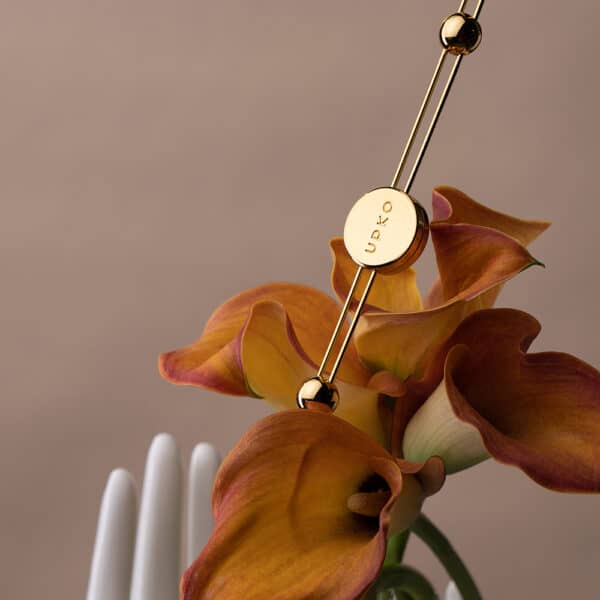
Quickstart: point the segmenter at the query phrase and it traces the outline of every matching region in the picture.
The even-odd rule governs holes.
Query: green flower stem
[[[482,600],[482,597],[472,577],[464,564],[446,537],[425,515],[421,514],[411,527],[412,532],[416,534],[430,549],[435,554],[442,564],[450,577],[455,583],[462,596],[463,600]]]
[[[386,555],[384,565],[396,565],[402,563],[406,547],[407,546],[410,534],[410,530],[407,530],[393,537],[388,540]]]
[[[364,600],[388,600],[392,599],[413,600],[437,600],[437,596],[433,587],[423,575],[413,568],[402,565],[389,566],[384,567],[377,580],[369,590]]]

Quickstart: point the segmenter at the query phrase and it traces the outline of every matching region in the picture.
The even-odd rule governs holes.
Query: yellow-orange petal
[[[281,304],[274,302],[261,302],[254,305],[241,339],[241,361],[248,385],[253,395],[265,399],[279,409],[288,409],[296,407],[296,394],[305,380],[315,375],[317,368],[304,353],[300,345],[290,318]],[[384,444],[384,436],[379,411],[379,388],[367,388],[369,373],[360,367],[352,368],[352,361],[348,361],[340,370],[340,376],[336,382],[340,395],[340,400],[336,415],[366,432],[377,441]]]
[[[387,371],[404,380],[410,377],[418,378],[423,374],[430,356],[468,314],[477,309],[477,299],[470,302],[460,301],[435,309],[406,314],[382,313],[369,313],[364,315],[359,322],[355,335],[356,348],[363,361],[373,371]]]
[[[334,300],[316,289],[305,286],[283,283],[274,283],[248,290],[230,299],[214,312],[210,318],[200,338],[188,346],[162,355],[159,360],[159,369],[164,378],[176,384],[201,386],[221,392],[236,395],[248,395],[250,391],[246,384],[246,377],[241,359],[241,339],[253,305],[263,301],[279,302],[285,309],[293,327],[298,344],[305,356],[314,364],[320,361],[339,314],[339,307]],[[342,376],[354,383],[368,380],[368,374],[362,366],[353,347],[350,347]]]
[[[438,187],[433,192],[433,215],[431,231],[440,277],[432,289],[426,301],[426,307],[435,307],[456,298],[468,299],[500,284],[527,267],[539,263],[527,252],[526,247],[548,228],[549,223],[538,221],[525,221],[492,210],[478,203],[459,190],[449,187]],[[497,292],[488,296],[484,307],[490,307],[497,297]]]
[[[413,492],[421,467],[409,465],[416,472],[405,477],[412,482],[406,486],[400,464],[368,436],[336,417],[308,411],[285,411],[264,419],[249,430],[226,459],[218,472],[213,493],[214,532],[202,553],[186,572],[182,581],[182,600],[240,600],[318,598],[324,600],[352,600],[360,598],[379,572],[385,556],[386,539],[393,515],[405,487],[411,489],[410,501],[414,503]],[[348,507],[349,499],[358,492],[377,492],[382,485],[391,495],[376,518],[357,514]],[[415,496],[418,503],[425,497],[422,493]]]
[[[416,282],[416,272],[411,268],[398,273],[389,275],[379,274],[370,292],[368,301],[365,307],[365,312],[376,310],[382,310],[388,312],[411,312],[420,311],[423,307],[422,300]],[[358,265],[351,258],[346,249],[342,238],[335,238],[330,241],[333,263],[331,278],[332,287],[340,300],[345,303],[350,288],[354,279]],[[352,308],[358,303],[354,301]]]
[[[560,491],[583,492],[600,492],[600,373],[589,365],[570,355],[552,352],[527,354],[528,348],[540,331],[540,324],[528,314],[511,309],[497,309],[478,312],[465,321],[453,336],[454,345],[446,357],[444,378],[447,396],[457,417],[477,429],[489,454],[501,462],[517,466],[543,486]]]

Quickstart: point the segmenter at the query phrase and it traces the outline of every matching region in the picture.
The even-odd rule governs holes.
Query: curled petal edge
[[[438,458],[421,465],[396,460],[367,435],[334,416],[298,410],[280,412],[259,422],[248,431],[225,460],[217,475],[213,496],[213,511],[217,525],[208,544],[183,577],[182,600],[197,600],[217,597],[221,600],[257,600],[267,597],[290,600],[300,597],[315,597],[332,600],[354,600],[360,598],[380,571],[386,551],[386,537],[397,528],[406,527],[418,514],[425,495],[437,491],[443,482],[443,465]],[[389,496],[378,517],[370,518],[351,511],[347,505],[354,494],[377,490],[377,479],[389,488]]]

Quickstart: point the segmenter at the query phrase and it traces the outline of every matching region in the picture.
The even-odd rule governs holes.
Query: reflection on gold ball
[[[442,45],[451,53],[455,55],[466,55],[471,53],[476,50],[480,43],[482,38],[482,31],[479,22],[474,18],[462,13],[457,13],[448,17],[442,25],[440,32],[440,37]]]
[[[297,403],[299,407],[303,409],[316,410],[320,412],[331,413],[335,411],[339,397],[338,391],[335,385],[325,381],[319,377],[315,377],[304,382],[297,395]]]

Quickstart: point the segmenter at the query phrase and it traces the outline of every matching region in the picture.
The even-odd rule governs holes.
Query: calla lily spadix
[[[217,527],[208,545],[183,578],[181,596],[187,600],[205,598],[234,599],[361,598],[382,568],[387,537],[412,525],[425,498],[441,489],[445,473],[454,473],[490,457],[519,468],[540,485],[559,491],[600,492],[600,372],[573,356],[554,352],[531,354],[527,351],[541,328],[532,316],[517,310],[492,308],[504,283],[538,263],[526,248],[549,226],[544,222],[519,220],[484,207],[456,189],[444,187],[434,190],[431,235],[440,276],[423,301],[412,269],[377,278],[338,375],[341,402],[335,416],[296,410],[296,394],[303,381],[315,375],[356,269],[340,238],[331,241],[333,259],[332,284],[337,300],[313,288],[289,283],[266,284],[234,296],[213,313],[198,341],[160,357],[160,373],[172,383],[202,387],[232,395],[262,398],[281,411],[252,427],[226,459],[217,476],[212,502]]]

